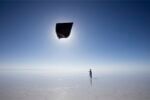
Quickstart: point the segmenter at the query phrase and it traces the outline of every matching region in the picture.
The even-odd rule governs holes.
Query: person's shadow
[[[92,78],[90,76],[90,84],[92,87]]]

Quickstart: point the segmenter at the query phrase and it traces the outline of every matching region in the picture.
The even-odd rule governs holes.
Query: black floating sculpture
[[[56,23],[56,32],[57,36],[59,39],[64,38],[68,38],[71,32],[72,27],[73,23],[74,22],[68,22],[66,23]]]

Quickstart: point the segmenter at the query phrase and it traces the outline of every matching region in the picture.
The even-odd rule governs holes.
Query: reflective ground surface
[[[95,75],[92,80],[89,79],[88,72],[87,75],[83,74],[77,75],[70,75],[72,76],[66,75],[67,76],[59,75],[45,75],[37,73],[32,74],[30,73],[10,73],[6,72],[8,73],[1,73],[0,76],[0,100],[150,100],[150,76],[146,74],[142,74],[124,75],[119,74],[113,75],[114,74],[104,75]]]

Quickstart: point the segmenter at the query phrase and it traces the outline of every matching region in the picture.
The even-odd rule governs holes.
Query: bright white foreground
[[[23,73],[1,73],[0,76],[0,100],[150,100],[150,76],[145,74],[139,74],[127,75],[123,74],[109,75],[95,75],[92,82],[92,86],[90,83],[90,80],[88,76],[88,72],[87,74],[73,75],[69,76],[69,75],[64,76],[60,75],[55,76],[38,74],[34,73],[35,74]]]

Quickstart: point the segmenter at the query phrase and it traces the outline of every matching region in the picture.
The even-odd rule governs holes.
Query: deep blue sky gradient
[[[149,64],[150,60],[150,2],[95,2],[71,2],[67,1],[63,2],[56,2],[0,2],[0,64],[23,63],[21,64],[28,63],[30,64],[35,63],[49,63],[54,65],[58,63],[62,65],[68,63],[74,65],[82,64],[86,66],[89,65],[97,65],[104,62],[109,64],[110,63],[120,63],[132,62],[137,64],[141,62],[145,64]],[[69,46],[65,46],[68,44],[57,45],[57,40],[53,41],[52,37],[54,36],[52,32],[54,29],[55,24],[58,20],[56,19],[63,19],[75,22],[73,28],[76,29],[74,33],[75,38],[72,44],[70,42]]]

